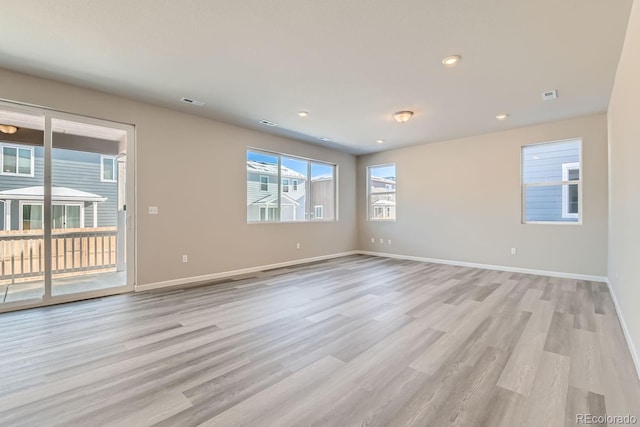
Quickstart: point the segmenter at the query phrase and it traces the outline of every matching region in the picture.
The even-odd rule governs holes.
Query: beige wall
[[[39,105],[68,112],[136,125],[137,145],[137,202],[138,210],[137,233],[137,281],[138,285],[196,276],[356,250],[355,185],[355,157],[341,152],[244,129],[214,121],[97,92],[0,69],[0,98]],[[250,146],[337,163],[339,170],[339,222],[287,224],[246,224],[246,149]],[[150,205],[158,206],[160,215],[150,217],[147,212]],[[189,254],[189,263],[182,264],[182,254]],[[295,249],[299,241],[301,249]]]
[[[607,131],[605,114],[599,114],[485,135],[382,152],[358,158],[358,194],[359,248],[364,250],[447,260],[589,275],[606,276],[607,268]],[[583,137],[583,225],[542,225],[521,223],[520,155],[522,145],[570,138]],[[385,163],[397,163],[397,222],[366,222],[366,166]],[[517,247],[517,256],[510,255],[510,247]]]
[[[634,1],[622,55],[619,64],[608,112],[609,134],[610,223],[609,228],[609,277],[613,291],[618,301],[621,314],[628,329],[629,335],[635,346],[636,363],[640,370],[638,350],[640,346],[640,182],[639,174],[640,165],[640,2]]]

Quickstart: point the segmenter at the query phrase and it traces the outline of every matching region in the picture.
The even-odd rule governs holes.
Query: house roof
[[[373,205],[382,206],[380,205],[389,206],[395,206],[396,204],[395,202],[388,200],[379,200],[375,202],[374,201]]]
[[[278,173],[277,165],[254,161],[247,161],[247,171],[270,175],[277,175]],[[281,166],[281,176],[286,177],[302,179],[306,179],[306,177],[302,174],[285,166]]]
[[[52,201],[65,201],[88,202],[103,202],[107,200],[107,198],[96,194],[82,191],[66,187],[52,187]],[[1,191],[0,192],[0,200],[25,200],[42,201],[44,198],[44,186],[33,186],[23,188]]]
[[[250,204],[257,205],[262,205],[277,204],[278,199],[277,195],[270,194],[260,199],[255,201]],[[299,203],[284,193],[281,198],[284,199],[281,203],[282,205],[291,204],[296,205],[294,206],[299,206]],[[285,200],[289,202],[285,204]]]
[[[396,184],[395,178],[388,178],[375,176],[371,176],[371,181],[381,182],[383,183]]]

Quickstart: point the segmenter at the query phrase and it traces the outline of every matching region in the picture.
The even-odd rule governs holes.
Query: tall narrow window
[[[336,178],[336,170],[334,165],[323,163],[311,162],[310,168],[311,170],[311,195],[314,208],[312,220],[321,221],[330,221],[336,219],[336,207],[335,203],[336,194],[335,190]]]
[[[117,158],[110,156],[101,156],[101,181],[106,182],[116,182],[117,178]]]
[[[266,192],[269,188],[269,177],[267,176],[260,176],[260,191]]]
[[[374,221],[383,220],[396,221],[396,167],[394,163],[387,165],[368,166],[367,184],[368,194],[368,219]]]
[[[581,139],[557,142],[537,144],[522,147],[523,223],[581,223],[582,192],[581,174]]]

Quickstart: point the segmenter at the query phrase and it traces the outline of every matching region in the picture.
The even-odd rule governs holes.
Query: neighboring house
[[[118,162],[115,156],[106,156],[96,153],[57,149],[52,149],[52,216],[53,228],[66,228],[105,227],[117,225],[118,198]],[[0,142],[0,230],[43,229],[44,147],[21,144]]]
[[[261,162],[247,161],[247,215],[248,221],[278,221],[278,169],[277,165]],[[280,221],[293,221],[305,219],[306,189],[306,177],[300,173],[281,165],[282,192]]]
[[[580,160],[580,148],[578,143],[568,143],[564,144],[542,144],[526,147],[526,155],[529,167],[523,169],[523,182],[555,182],[579,180],[580,176],[579,164]],[[527,187],[526,192],[526,221],[577,222],[579,215],[578,185],[564,185],[554,185]]]
[[[371,175],[369,182],[370,182],[371,206],[372,210],[370,214],[372,219],[396,219],[396,182],[395,177],[380,177]]]
[[[311,204],[310,208],[311,214],[315,220],[327,219],[331,220],[335,218],[334,214],[335,206],[335,198],[334,194],[335,188],[335,184],[333,176],[327,175],[323,176],[313,177],[311,181]]]

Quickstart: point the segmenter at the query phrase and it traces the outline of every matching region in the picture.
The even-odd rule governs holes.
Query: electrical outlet
[[[383,244],[384,243],[384,239],[382,238],[380,238],[380,244]]]
[[[511,255],[515,255],[517,254],[517,250],[514,246],[514,248],[511,248]]]
[[[371,239],[371,243],[375,243],[375,239],[373,236]]]
[[[301,247],[300,243],[297,243],[296,245],[296,249],[300,249]]]
[[[187,263],[188,261],[188,255],[183,255],[182,257],[182,261],[183,263]]]
[[[156,215],[160,212],[159,211],[157,206],[150,206],[149,205],[148,210],[149,215]]]
[[[391,245],[391,239],[389,239],[388,242],[389,245]]]

